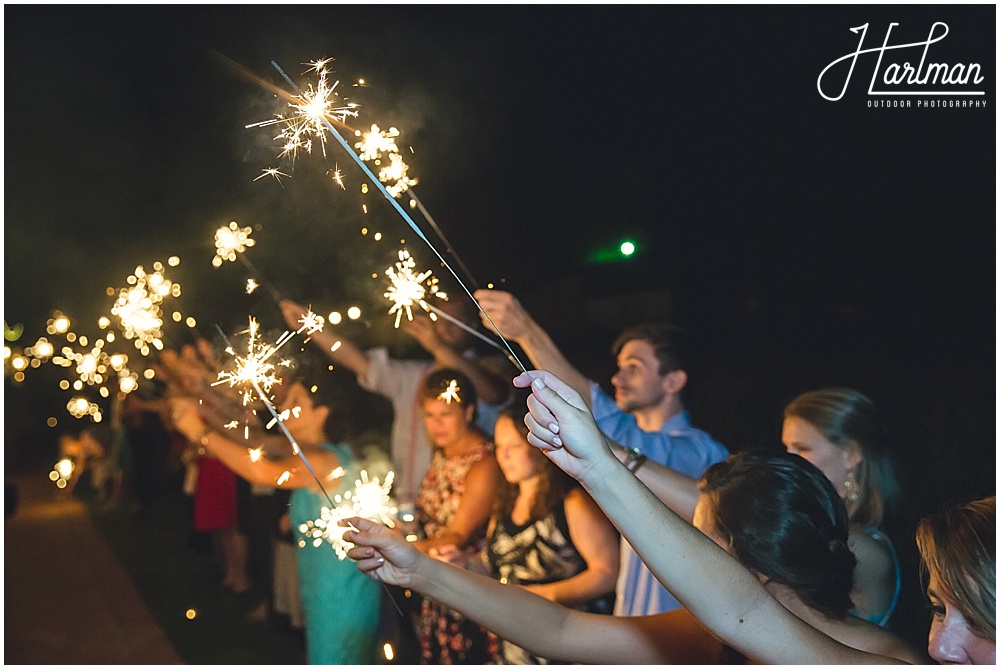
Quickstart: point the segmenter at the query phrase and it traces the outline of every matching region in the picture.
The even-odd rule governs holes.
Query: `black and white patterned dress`
[[[588,566],[570,539],[564,504],[559,506],[546,517],[517,526],[509,517],[498,518],[494,529],[487,542],[485,555],[492,577],[502,583],[522,585],[545,584],[567,579],[584,571]],[[505,664],[549,664],[557,662],[535,656],[505,640],[501,640],[500,661]],[[587,601],[576,608],[590,612],[611,614],[614,604],[614,592]]]

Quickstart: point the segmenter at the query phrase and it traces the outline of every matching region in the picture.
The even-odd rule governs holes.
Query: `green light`
[[[629,241],[626,241],[621,244],[620,249],[621,254],[625,256],[630,256],[634,253],[636,249],[633,243]]]

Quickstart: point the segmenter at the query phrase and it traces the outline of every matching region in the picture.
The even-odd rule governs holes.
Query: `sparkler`
[[[394,197],[398,197],[404,192],[409,192],[409,197],[434,230],[472,285],[474,289],[479,289],[478,284],[434,219],[420,200],[412,186],[417,185],[417,181],[408,177],[408,167],[399,151],[396,140],[400,133],[394,126],[385,131],[380,130],[378,126],[373,124],[370,131],[363,133],[359,130],[355,131],[356,136],[361,137],[361,141],[354,145],[360,150],[359,156],[361,160],[374,162],[376,166],[380,166],[383,155],[389,155],[390,166],[381,169],[378,176],[381,182],[391,184],[385,188]]]
[[[236,221],[231,221],[228,226],[222,226],[216,230],[215,235],[216,254],[212,260],[213,267],[220,267],[226,260],[231,262],[239,260],[253,276],[247,283],[246,293],[250,294],[259,285],[263,285],[278,303],[282,299],[281,295],[269,282],[265,280],[257,269],[245,256],[246,249],[255,245],[256,241],[250,237],[253,229],[249,227],[241,228]]]
[[[316,120],[321,121],[320,130],[325,127],[368,177],[376,187],[380,189],[386,199],[396,210],[410,227],[429,247],[459,283],[479,310],[485,317],[493,329],[503,342],[511,358],[523,372],[531,376],[524,365],[519,360],[507,341],[499,331],[488,314],[475,299],[472,293],[450,265],[441,255],[419,227],[396,200],[373,174],[366,164],[359,157],[336,129],[326,116],[316,116]],[[300,97],[304,99],[300,89],[276,62],[272,60],[272,65]]]
[[[353,544],[344,540],[343,535],[350,528],[339,526],[341,520],[357,517],[362,517],[383,523],[390,527],[394,527],[393,516],[398,512],[390,494],[394,473],[389,471],[383,483],[376,477],[369,481],[367,471],[363,470],[360,473],[361,478],[355,481],[355,490],[335,495],[334,500],[336,504],[331,507],[322,507],[320,518],[308,521],[300,525],[298,529],[304,537],[299,540],[299,547],[305,547],[309,542],[315,547],[320,547],[324,542],[328,542],[341,560],[345,559]]]
[[[438,399],[444,400],[449,404],[453,401],[460,403],[461,401],[459,393],[461,389],[456,380],[452,379],[449,382],[446,388],[438,395]]]
[[[112,315],[118,316],[125,339],[134,339],[136,348],[144,355],[149,355],[151,345],[158,350],[163,350],[162,330],[163,320],[161,306],[167,297],[178,297],[182,294],[180,284],[171,281],[164,276],[162,263],[155,262],[152,273],[147,273],[141,264],[127,279],[129,286],[120,290],[117,299],[111,309]],[[52,326],[58,331],[60,323],[58,319]]]
[[[287,156],[294,161],[299,151],[304,149],[307,153],[311,153],[313,138],[319,141],[323,156],[326,156],[326,134],[324,128],[332,121],[343,123],[348,116],[357,117],[357,103],[342,103],[336,91],[339,81],[335,81],[331,84],[328,78],[329,72],[326,67],[333,59],[327,58],[308,63],[310,69],[319,75],[315,89],[310,83],[305,91],[296,89],[297,95],[287,106],[293,111],[289,116],[278,114],[275,118],[247,125],[246,128],[263,127],[274,125],[282,126],[275,140],[282,143],[282,150],[278,157]]]
[[[414,272],[416,262],[405,248],[398,252],[399,260],[391,267],[387,269],[385,273],[390,279],[390,286],[384,294],[393,304],[388,313],[396,313],[395,327],[398,328],[404,311],[408,320],[412,320],[412,307],[419,306],[425,310],[430,311],[430,306],[425,299],[428,295],[433,295],[446,300],[448,295],[438,290],[438,281],[432,274],[431,270],[427,270],[418,274]]]
[[[286,343],[296,335],[305,332],[309,334],[322,329],[323,318],[308,310],[299,321],[301,327],[294,332],[287,331],[272,345],[262,343],[259,339],[257,322],[251,317],[248,332],[248,353],[246,357],[236,356],[232,345],[221,328],[216,327],[227,344],[226,352],[234,355],[236,366],[233,372],[220,371],[219,380],[211,385],[227,383],[232,387],[242,385],[241,393],[245,406],[253,400],[253,390],[263,402],[292,447],[293,453],[299,456],[328,501],[333,505],[332,501],[305,455],[285,425],[280,413],[275,408],[268,394],[269,389],[281,380],[274,373],[276,366],[268,361]],[[290,472],[285,472],[276,484],[281,485],[290,476]],[[286,366],[291,361],[281,361],[277,365]]]

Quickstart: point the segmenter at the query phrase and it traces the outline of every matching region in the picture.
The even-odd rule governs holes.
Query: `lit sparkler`
[[[339,81],[330,82],[327,66],[333,59],[327,58],[309,63],[310,69],[319,76],[314,88],[311,83],[287,104],[291,111],[289,115],[278,114],[275,118],[247,125],[246,128],[263,127],[278,125],[282,128],[274,138],[282,147],[279,157],[288,157],[293,160],[301,149],[311,154],[314,139],[319,142],[323,155],[326,156],[326,124],[332,122],[344,123],[347,117],[356,117],[358,105],[352,102],[344,102],[336,91]]]
[[[427,270],[418,274],[414,272],[416,262],[405,248],[398,252],[399,260],[385,272],[390,280],[390,286],[383,295],[394,303],[388,314],[396,314],[395,327],[398,328],[404,311],[408,319],[412,321],[412,307],[419,306],[425,310],[430,312],[430,307],[425,298],[429,295],[433,295],[447,301],[447,295],[438,289],[438,280],[432,276],[431,270]]]
[[[362,470],[360,474],[361,478],[355,481],[354,490],[335,495],[333,507],[322,507],[320,518],[308,521],[300,525],[298,529],[303,536],[299,541],[300,547],[304,547],[310,543],[315,547],[319,547],[328,542],[342,561],[353,544],[344,540],[343,535],[350,528],[340,526],[340,520],[356,517],[362,517],[393,527],[397,509],[390,494],[394,473],[389,471],[383,483],[376,477],[370,481],[366,470]]]
[[[438,399],[444,400],[449,404],[453,401],[460,403],[461,399],[458,393],[459,393],[461,389],[458,384],[457,380],[453,379],[448,382],[447,387],[438,395]]]
[[[238,254],[242,253],[248,248],[254,246],[255,241],[249,237],[252,231],[250,227],[242,228],[234,221],[227,226],[220,227],[215,234],[216,255],[212,261],[213,266],[220,267],[224,261],[235,261]]]
[[[480,311],[504,344],[511,360],[524,372],[530,376],[526,368],[520,361],[508,342],[499,332],[489,315],[481,307],[470,290],[410,216],[381,183],[374,176],[363,160],[359,157],[336,129],[329,118],[321,114],[313,114],[316,125],[326,129],[345,151],[382,192],[386,199],[410,227],[431,249],[448,270],[456,279]],[[298,93],[298,98],[305,101],[312,92],[312,86],[304,94],[301,89],[276,62],[272,60],[271,64],[294,90]],[[325,71],[324,66],[320,69],[322,81]],[[325,140],[325,136],[320,134],[321,138]]]
[[[140,265],[127,279],[129,286],[120,290],[117,299],[111,309],[111,313],[119,318],[124,336],[128,339],[134,339],[136,347],[144,355],[149,355],[150,345],[159,350],[163,349],[162,333],[163,319],[161,304],[169,297],[179,297],[181,293],[180,284],[171,281],[164,276],[162,263],[156,262],[153,266],[153,272],[149,273]]]

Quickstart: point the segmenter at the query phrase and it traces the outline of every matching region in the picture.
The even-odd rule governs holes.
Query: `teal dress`
[[[324,541],[318,548],[308,539],[303,547],[298,541],[297,556],[301,599],[305,616],[307,659],[310,664],[371,664],[375,662],[381,596],[379,582],[361,573],[350,559],[340,560],[331,545]],[[302,488],[293,491],[290,500],[290,515],[297,540],[303,539],[299,526],[321,517],[321,508],[330,504],[322,494]],[[347,445],[324,443],[321,448],[335,454],[345,471],[344,477],[323,486],[331,496],[353,489],[361,468]]]

